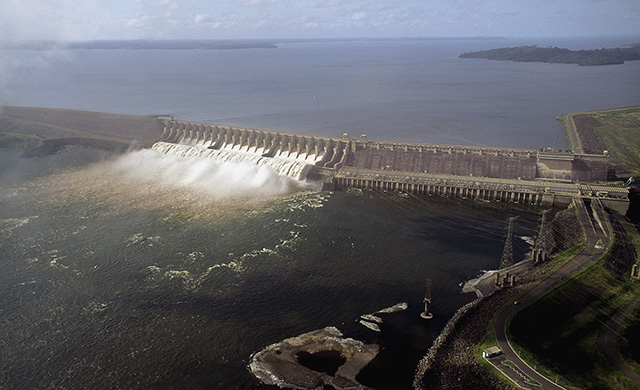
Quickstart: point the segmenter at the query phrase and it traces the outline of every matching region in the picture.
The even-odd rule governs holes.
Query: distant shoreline
[[[0,43],[0,50],[75,50],[82,49],[89,50],[93,49],[106,50],[221,50],[244,49],[273,49],[278,48],[278,44],[287,43],[312,43],[335,42],[346,42],[409,41],[431,41],[490,40],[508,40],[505,37],[381,37],[379,38],[312,38],[256,39],[177,39],[157,40],[153,39],[119,40],[66,41],[49,41],[45,40],[10,42]]]
[[[34,41],[18,42],[1,45],[0,49],[29,50],[102,50],[222,50],[245,49],[272,49],[277,48],[277,44],[263,40],[98,40],[94,41],[71,41],[67,42],[45,41]]]
[[[525,46],[501,48],[463,53],[459,55],[459,58],[467,59],[472,58],[478,59],[501,60],[507,60],[519,62],[535,62],[550,63],[577,64],[580,66],[589,66],[622,64],[626,61],[640,60],[640,43],[626,48],[621,48],[585,50],[572,50],[564,48],[553,47]]]

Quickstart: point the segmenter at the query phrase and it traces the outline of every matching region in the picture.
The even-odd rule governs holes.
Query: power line
[[[509,222],[507,236],[506,241],[501,260],[500,264],[499,269],[503,269],[513,265],[513,222],[518,216],[513,217],[509,218]]]
[[[547,233],[546,220],[546,214],[549,210],[547,209],[542,211],[542,215],[539,230],[532,249],[532,258],[535,263],[543,262],[546,258],[547,254],[545,248],[545,238]]]

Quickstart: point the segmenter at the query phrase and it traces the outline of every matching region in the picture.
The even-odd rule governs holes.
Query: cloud
[[[210,19],[207,15],[201,14],[196,14],[195,13],[193,22],[197,24],[204,23],[206,23],[210,21]]]
[[[3,0],[0,16],[0,41],[13,41],[34,39],[67,40],[164,38],[200,38],[309,37],[379,36],[478,35],[529,35],[553,31],[554,35],[601,34],[637,34],[637,22],[640,11],[638,0],[582,1],[580,7],[575,6],[578,0],[563,2],[518,2],[502,0],[435,0],[427,2],[420,0],[390,1],[370,0],[218,0],[214,2],[203,0]],[[569,10],[576,17],[567,19],[561,16]]]
[[[343,4],[347,2],[344,0],[323,0],[325,1],[320,1],[316,2],[313,6],[315,8],[326,8],[335,7]]]
[[[150,3],[153,5],[151,6],[161,7],[165,7],[170,10],[172,10],[178,8],[178,4],[175,2],[171,0],[161,0],[154,3]]]
[[[351,20],[357,21],[365,19],[367,17],[367,13],[365,12],[356,12],[351,16]]]
[[[209,15],[201,14],[196,14],[193,19],[193,23],[197,25],[204,26],[215,29],[222,28],[226,21],[229,26],[229,21],[224,18],[219,18],[215,19]]]
[[[128,27],[137,28],[135,29],[140,29],[148,27],[149,19],[150,18],[146,15],[142,15],[142,16],[130,19],[126,23]]]
[[[267,6],[272,5],[277,3],[277,1],[275,0],[246,0],[242,2],[244,3],[243,4],[247,6]]]

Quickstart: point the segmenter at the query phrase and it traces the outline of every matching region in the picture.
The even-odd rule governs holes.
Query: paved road
[[[569,135],[574,141],[574,148],[573,152],[579,154],[584,153],[577,130],[575,124],[573,117],[573,114],[567,114],[566,123],[568,124],[567,129],[570,134]]]
[[[579,217],[584,227],[587,238],[585,246],[576,256],[552,273],[545,279],[518,299],[519,304],[509,306],[498,315],[495,326],[495,333],[498,344],[507,359],[512,361],[521,371],[542,385],[541,389],[564,389],[550,381],[538,373],[519,358],[509,343],[506,334],[506,325],[511,317],[517,312],[540,297],[551,288],[594,261],[602,255],[609,243],[609,229],[601,224],[606,221],[602,207],[596,200],[592,201],[592,207],[595,212],[596,217],[590,214],[582,201],[576,199]]]

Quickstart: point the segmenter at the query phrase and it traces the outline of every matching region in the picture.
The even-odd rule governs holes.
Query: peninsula
[[[566,48],[550,47],[540,47],[535,45],[515,47],[500,48],[473,52],[465,52],[459,55],[459,58],[474,58],[496,60],[509,60],[519,62],[534,62],[553,63],[576,64],[580,66],[611,65],[618,64],[622,64],[626,61],[636,60],[640,59],[640,43],[624,48],[607,48],[587,50],[571,50]]]

